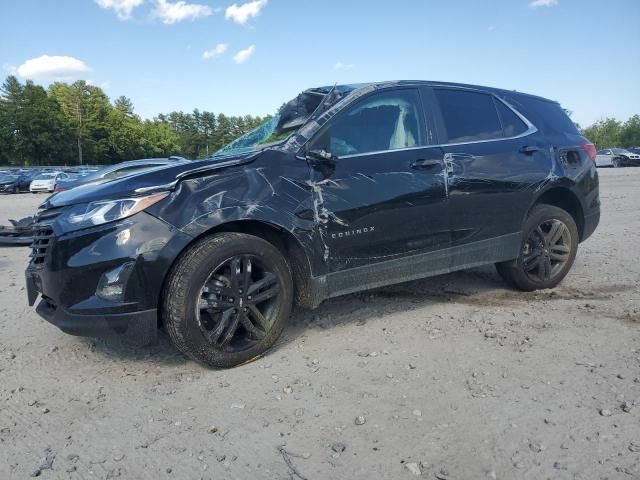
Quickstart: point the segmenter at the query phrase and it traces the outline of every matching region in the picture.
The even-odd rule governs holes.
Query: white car
[[[616,168],[631,165],[640,165],[640,154],[638,154],[628,150],[619,148],[611,148],[598,151],[596,158],[596,166],[599,167],[611,166]]]
[[[31,183],[29,188],[32,193],[44,192],[48,192],[50,193],[54,192],[57,180],[69,179],[69,175],[63,172],[44,172],[34,177]]]

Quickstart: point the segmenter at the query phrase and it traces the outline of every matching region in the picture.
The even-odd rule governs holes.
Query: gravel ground
[[[507,289],[492,268],[477,269],[330,300],[314,311],[297,311],[280,344],[263,359],[229,371],[208,370],[176,353],[164,335],[158,346],[142,349],[117,343],[67,336],[40,319],[26,303],[23,275],[28,253],[26,248],[0,248],[0,473],[0,478],[42,478],[229,479],[421,478],[440,479],[640,479],[640,168],[600,171],[604,219],[593,237],[580,247],[575,267],[559,288],[526,295]],[[32,213],[43,195],[0,196],[0,223]]]

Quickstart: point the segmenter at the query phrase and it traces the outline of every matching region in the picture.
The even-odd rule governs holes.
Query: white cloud
[[[132,15],[133,10],[139,6],[144,3],[145,0],[94,0],[101,8],[106,9],[113,9],[116,13],[119,19],[124,20],[130,19]]]
[[[225,19],[231,19],[237,23],[243,25],[247,22],[249,18],[258,16],[262,8],[266,6],[269,0],[255,0],[250,2],[239,5],[235,4],[235,3],[227,8],[225,12]]]
[[[92,70],[82,61],[73,57],[65,56],[54,56],[42,55],[42,56],[28,60],[18,67],[16,71],[22,78],[37,79],[62,79],[76,76]]]
[[[217,58],[227,52],[228,47],[226,44],[220,43],[213,48],[209,50],[203,51],[202,58],[206,60],[213,59]]]
[[[247,48],[238,52],[233,58],[234,62],[238,64],[240,64],[244,63],[254,54],[255,50],[255,45],[252,45]]]
[[[334,66],[334,70],[350,70],[355,68],[355,64],[350,64],[339,61]]]
[[[558,0],[532,0],[529,4],[529,6],[534,8],[539,7],[549,7],[558,5]]]
[[[111,88],[111,84],[109,81],[97,82],[93,79],[89,79],[85,82],[89,85],[100,87],[103,90],[108,90]]]
[[[14,66],[9,64],[3,64],[2,69],[10,75],[17,75],[17,67]]]
[[[212,15],[214,11],[212,8],[206,5],[196,4],[190,4],[183,0],[172,3],[167,0],[156,0],[156,6],[151,16],[161,19],[162,22],[166,24],[173,24],[185,20],[193,20],[200,17],[204,17]]]

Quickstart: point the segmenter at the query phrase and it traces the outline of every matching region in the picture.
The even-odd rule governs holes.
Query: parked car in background
[[[275,116],[202,162],[184,162],[85,188],[81,187],[50,196],[40,210],[26,278],[29,305],[41,298],[36,312],[62,330],[77,335],[124,334],[145,343],[153,340],[162,324],[177,348],[192,358],[214,367],[232,367],[260,356],[275,343],[288,322],[293,303],[313,308],[326,298],[493,263],[507,284],[524,291],[556,287],[570,271],[580,244],[594,232],[600,217],[598,175],[594,164],[596,149],[579,131],[557,102],[518,92],[468,85],[408,81],[313,88],[284,105]]]
[[[33,193],[44,192],[54,192],[57,182],[62,180],[63,181],[69,178],[69,174],[62,172],[57,172],[43,172],[34,177],[33,181],[32,179],[29,190]]]
[[[640,165],[640,153],[631,151],[632,150],[617,148],[609,148],[597,152],[596,161],[596,166],[601,167],[608,166],[618,168],[628,166],[636,166]]]
[[[31,179],[28,175],[22,174],[17,174],[10,173],[6,174],[0,174],[0,192],[5,193],[18,193],[22,191],[29,191]]]
[[[640,155],[640,147],[633,147],[626,149],[633,153],[636,154]]]
[[[55,189],[56,192],[62,192],[82,185],[91,184],[98,184],[151,169],[165,167],[169,165],[176,165],[180,163],[189,161],[181,157],[170,157],[168,158],[158,158],[146,159],[124,162],[97,170],[90,173],[86,173],[76,178],[63,180],[58,182]]]

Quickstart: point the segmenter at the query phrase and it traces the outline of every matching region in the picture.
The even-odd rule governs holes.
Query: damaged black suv
[[[282,333],[294,303],[313,308],[325,299],[358,291],[492,263],[510,286],[526,291],[557,286],[571,268],[579,244],[591,235],[599,221],[600,209],[594,147],[578,131],[557,102],[522,93],[476,86],[434,82],[403,81],[309,89],[282,107],[273,118],[203,161],[184,163],[86,188],[80,187],[51,196],[42,206],[26,276],[30,306],[41,296],[37,311],[43,317],[69,334],[90,336],[112,331],[149,343],[163,326],[178,349],[197,361],[217,367],[231,367],[262,355]]]

